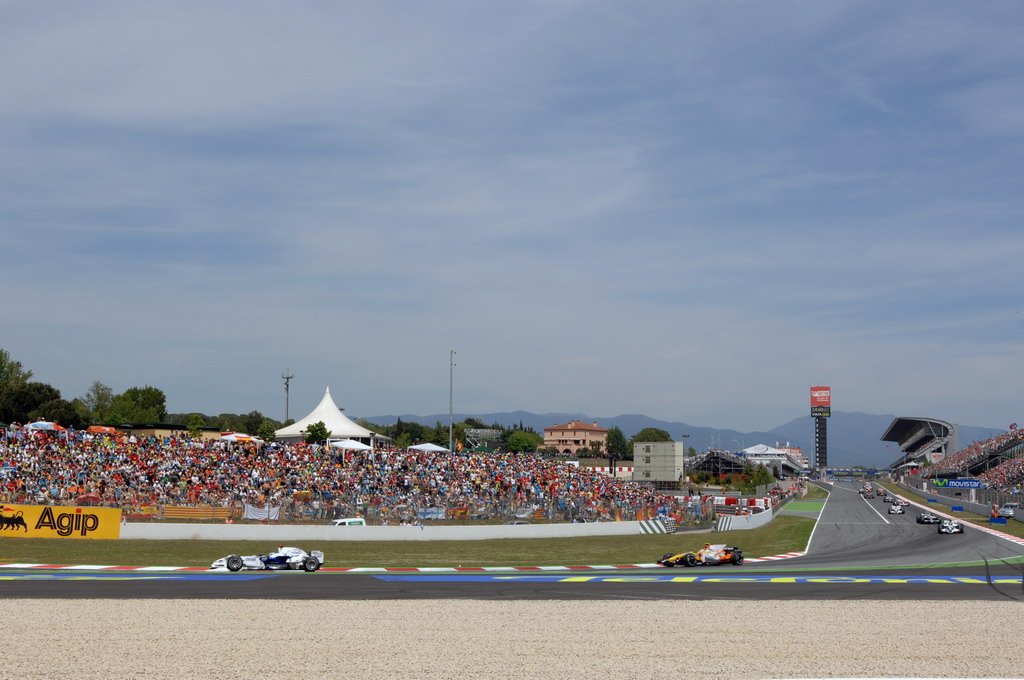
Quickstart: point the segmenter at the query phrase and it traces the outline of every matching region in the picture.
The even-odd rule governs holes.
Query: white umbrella
[[[372,446],[350,439],[344,439],[346,440],[341,440],[329,442],[329,447],[347,450],[370,450]]]

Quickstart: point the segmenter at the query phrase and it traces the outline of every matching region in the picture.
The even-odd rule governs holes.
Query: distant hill
[[[552,413],[538,414],[522,411],[482,414],[453,413],[454,422],[461,422],[470,416],[488,424],[498,424],[509,427],[521,424],[542,434],[545,427],[576,420],[593,423],[608,428],[618,426],[628,438],[647,427],[661,428],[678,440],[686,433],[688,445],[700,450],[711,448],[737,450],[759,444],[787,444],[801,448],[808,458],[814,458],[814,424],[811,415],[801,417],[766,432],[743,432],[696,426],[678,421],[664,421],[637,414],[628,414],[612,417],[598,418],[579,413]],[[887,467],[900,455],[895,445],[880,441],[895,416],[833,411],[827,425],[828,441],[828,458],[830,466],[847,467],[858,465],[869,467]],[[367,417],[370,422],[385,425],[394,424],[398,419],[430,426],[440,423],[447,424],[449,415],[445,414],[420,416],[410,414]],[[1002,430],[971,426],[958,426],[960,446],[998,435]]]

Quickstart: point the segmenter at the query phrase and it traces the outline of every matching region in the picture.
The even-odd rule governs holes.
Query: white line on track
[[[878,511],[872,504],[867,501],[869,500],[862,496],[862,501],[870,507],[886,524],[890,524],[889,520]]]

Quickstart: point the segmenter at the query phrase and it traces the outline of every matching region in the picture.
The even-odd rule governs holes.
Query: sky
[[[116,391],[149,384],[165,391],[169,412],[285,414],[284,370],[291,370],[289,416],[300,419],[320,401],[326,387],[351,417],[448,413],[450,393],[456,413],[579,412],[599,419],[628,413],[740,431],[767,430],[809,413],[809,387],[831,385],[833,410],[940,418],[957,424],[1003,428],[1024,418],[1021,405],[1024,99],[1024,5],[1018,2],[848,1],[718,2],[563,0],[395,2],[123,1],[0,3],[0,246],[3,250],[0,347],[71,400],[98,380]]]

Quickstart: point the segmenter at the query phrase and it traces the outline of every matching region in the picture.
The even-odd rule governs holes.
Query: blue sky
[[[292,369],[291,416],[299,417],[318,402],[326,386],[351,416],[447,412],[450,348],[456,348],[455,410],[471,414],[508,410],[579,412],[598,417],[630,413],[744,431],[774,427],[809,412],[809,386],[831,384],[835,410],[936,417],[967,425],[1003,427],[1020,419],[1022,344],[1022,134],[1024,130],[1024,7],[1018,2],[537,2],[443,2],[0,2],[0,225],[4,278],[1,347],[71,399],[99,380],[119,391],[147,383],[165,390],[170,411],[285,413],[281,371]]]

